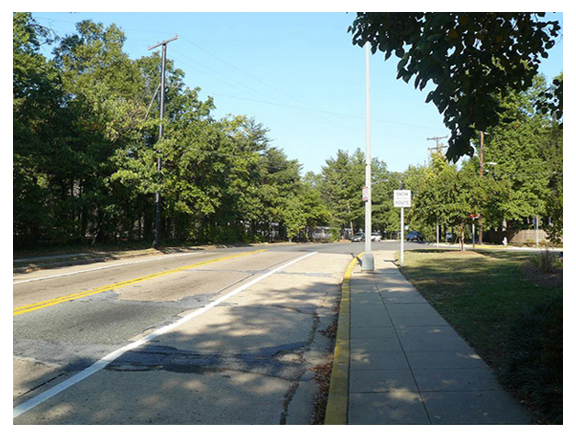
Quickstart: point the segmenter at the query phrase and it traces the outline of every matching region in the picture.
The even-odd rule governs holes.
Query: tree
[[[52,212],[54,204],[47,176],[48,168],[54,159],[53,151],[61,130],[61,120],[65,111],[62,106],[63,96],[57,69],[40,52],[41,45],[51,42],[48,30],[37,24],[29,13],[13,13],[13,206],[13,232],[15,245],[36,244],[54,235],[53,230],[57,222]]]
[[[549,181],[552,174],[548,163],[557,153],[548,140],[549,127],[553,120],[539,111],[536,104],[540,95],[546,88],[545,79],[541,76],[536,76],[533,87],[523,92],[511,92],[500,101],[503,111],[500,117],[510,119],[510,123],[501,123],[487,131],[484,154],[485,162],[496,162],[485,179],[499,181],[507,186],[510,195],[502,199],[500,224],[504,218],[507,222],[513,222],[513,227],[522,229],[532,222],[532,218],[545,213],[546,199],[550,196]]]
[[[458,171],[455,165],[450,165],[440,153],[433,155],[432,163],[426,170],[425,175],[413,200],[413,205],[408,214],[410,219],[417,215],[421,220],[429,225],[434,225],[438,224],[456,228],[459,237],[461,250],[463,250],[464,239],[466,227],[470,222],[470,214],[474,212],[475,205],[474,188],[477,177],[468,167]]]
[[[362,201],[361,194],[365,181],[365,162],[364,155],[358,148],[352,156],[347,151],[339,150],[335,158],[326,159],[326,163],[322,168],[321,176],[322,174],[321,191],[326,203],[329,207],[333,221],[333,225],[341,229],[350,227],[353,234],[362,225],[364,214],[364,205]]]
[[[51,173],[53,186],[60,186],[67,190],[59,202],[60,210],[56,213],[60,220],[67,219],[69,224],[67,232],[74,235],[75,239],[82,239],[88,230],[94,237],[94,241],[114,241],[122,231],[120,224],[131,226],[132,217],[126,216],[126,210],[130,211],[131,197],[125,190],[115,191],[116,185],[111,183],[111,177],[117,169],[114,157],[119,150],[132,149],[140,137],[139,128],[146,112],[145,102],[138,98],[141,78],[136,66],[123,51],[125,37],[122,31],[113,24],[105,28],[102,24],[86,20],[77,24],[77,33],[64,37],[54,51],[54,62],[60,73],[67,111],[66,134],[62,138],[59,147],[60,156]]]
[[[379,50],[385,53],[385,61],[393,55],[399,58],[397,77],[408,83],[414,76],[414,87],[423,90],[431,80],[435,87],[427,96],[426,102],[433,101],[440,113],[444,115],[444,123],[452,131],[446,156],[455,162],[464,155],[473,156],[473,149],[470,143],[478,131],[485,131],[501,122],[500,114],[503,110],[498,99],[510,91],[526,91],[533,83],[541,58],[546,58],[560,32],[558,21],[545,21],[543,13],[363,13],[358,14],[349,30],[353,35],[353,44],[371,44],[372,54]],[[559,102],[556,113],[561,113],[562,97],[562,87],[558,86],[557,91]]]

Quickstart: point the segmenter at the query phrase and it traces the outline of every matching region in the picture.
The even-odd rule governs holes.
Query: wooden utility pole
[[[443,136],[445,137],[435,137],[427,138],[427,140],[435,141],[436,143],[436,147],[429,148],[427,149],[431,151],[432,154],[432,151],[436,151],[437,153],[441,152],[443,148],[447,148],[447,146],[442,145],[440,141],[442,139],[448,138],[448,136]]]
[[[160,108],[159,141],[161,140],[163,133],[164,104],[165,96],[165,81],[166,59],[167,44],[178,39],[177,34],[174,38],[163,41],[153,46],[148,47],[148,50],[152,50],[162,45],[161,81],[160,86],[161,93],[160,100]],[[158,248],[160,244],[160,231],[161,209],[161,194],[158,190],[155,195],[155,220],[154,243],[154,248]],[[162,168],[162,160],[160,154],[157,159],[157,172],[160,172]]]
[[[436,147],[430,148],[428,148],[431,154],[435,151],[437,153],[441,153],[441,152],[443,148],[447,148],[448,147],[441,144],[440,140],[448,138],[448,136],[443,136],[445,137],[435,137],[427,138],[427,140],[434,141],[436,142]],[[437,221],[436,226],[436,234],[437,246],[439,246],[439,225]]]

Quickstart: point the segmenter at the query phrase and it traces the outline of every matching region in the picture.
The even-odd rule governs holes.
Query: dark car
[[[406,234],[406,241],[424,241],[424,238],[423,234],[417,231],[411,231]]]
[[[365,234],[363,233],[356,233],[351,239],[352,242],[357,242],[364,241],[365,239]]]

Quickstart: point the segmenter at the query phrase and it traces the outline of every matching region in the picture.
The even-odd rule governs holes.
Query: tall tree
[[[470,222],[470,214],[474,212],[475,205],[474,188],[476,181],[476,175],[469,168],[465,168],[460,171],[453,165],[449,164],[441,154],[435,154],[432,163],[427,169],[423,180],[418,191],[414,197],[412,207],[409,212],[409,218],[419,214],[422,221],[430,225],[438,224],[456,228],[459,238],[461,251],[463,249],[466,227]]]
[[[13,202],[14,206],[13,227],[15,245],[28,245],[52,239],[59,238],[59,221],[55,214],[57,194],[52,190],[50,176],[61,156],[59,152],[59,143],[65,129],[66,111],[63,92],[57,68],[40,53],[41,46],[51,41],[49,31],[38,24],[29,13],[13,13]]]
[[[484,158],[486,162],[493,162],[486,179],[498,180],[507,185],[509,194],[502,202],[500,209],[503,219],[521,229],[531,222],[533,217],[544,214],[546,201],[550,194],[548,185],[551,174],[547,163],[553,150],[545,148],[548,128],[551,120],[536,109],[536,103],[539,96],[546,87],[544,78],[539,76],[534,79],[535,85],[525,92],[510,92],[500,102],[503,109],[501,119],[507,118],[510,122],[500,124],[488,130],[485,143]]]
[[[325,201],[329,205],[334,223],[334,225],[341,229],[350,227],[353,233],[363,226],[364,209],[364,205],[362,201],[361,194],[365,181],[364,170],[365,172],[364,154],[358,149],[351,155],[345,151],[339,150],[335,158],[330,158],[326,160],[326,164],[322,167],[322,179],[321,188]]]

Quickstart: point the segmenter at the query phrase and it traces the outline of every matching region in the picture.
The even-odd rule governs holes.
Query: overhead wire
[[[188,56],[173,49],[170,52],[174,52],[198,65],[223,77],[235,84],[251,91],[258,95],[262,95],[266,98],[263,100],[255,99],[253,95],[243,89],[238,90],[249,95],[251,99],[225,94],[211,93],[209,94],[219,95],[231,98],[247,100],[256,103],[262,103],[297,111],[306,111],[305,115],[327,124],[343,129],[348,129],[342,126],[341,119],[337,121],[324,119],[318,116],[319,114],[350,119],[365,119],[365,116],[340,113],[326,110],[311,104],[301,99],[290,94],[225,60],[203,47],[187,38],[180,35],[180,39],[202,51],[222,63],[236,70],[263,85],[283,95],[303,104],[308,107],[297,106],[281,103],[276,101],[268,95],[249,86],[241,82],[202,64]],[[437,129],[433,127],[393,121],[372,117],[371,121],[401,126],[424,129]],[[77,21],[38,16],[34,15],[34,19],[45,20],[52,22],[60,22],[72,24],[76,24]],[[179,62],[229,86],[234,86],[229,83],[185,62],[179,61]],[[171,32],[153,31],[140,29],[126,28],[118,26],[125,31],[160,34],[174,34]],[[134,38],[129,41],[127,37],[126,42],[133,42]]]
[[[215,76],[174,57],[171,57],[176,61],[212,78],[213,79],[247,94],[251,97],[251,99],[210,92],[207,93],[210,95],[219,95],[232,98],[237,98],[243,100],[272,105],[285,108],[301,115],[313,118],[317,121],[342,129],[348,129],[340,124],[335,124],[333,120],[327,120],[317,116],[317,114],[310,114],[311,109],[278,103],[270,96],[226,75],[218,72],[194,60],[188,56],[172,48],[172,52],[184,57],[205,69],[225,78],[226,80]],[[266,100],[260,100],[254,99],[254,94],[262,94]],[[309,111],[304,114],[303,111]]]

